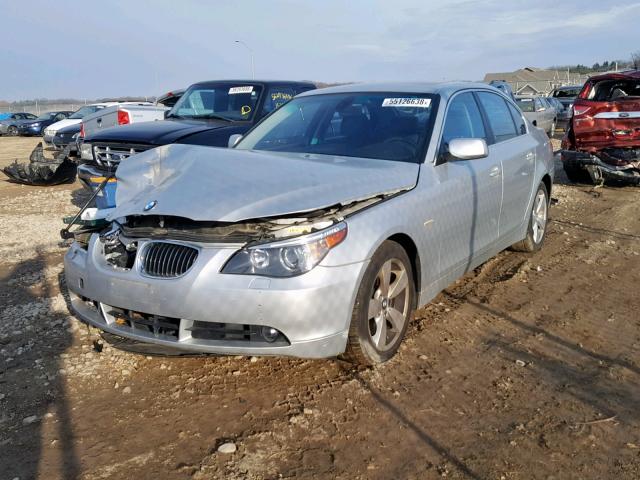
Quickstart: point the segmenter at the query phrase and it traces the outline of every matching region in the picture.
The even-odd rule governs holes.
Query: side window
[[[516,128],[507,104],[501,97],[495,94],[487,92],[479,92],[478,96],[487,116],[489,124],[494,135],[496,142],[501,142],[513,138],[517,136]]]
[[[295,94],[291,87],[281,87],[276,86],[269,88],[264,104],[263,111],[263,116],[275,110],[293,98]]]
[[[519,135],[523,135],[527,132],[526,128],[526,124],[522,114],[518,109],[511,105],[512,104],[507,103],[514,122],[516,125],[517,132]]]
[[[449,106],[443,128],[442,143],[443,148],[447,144],[452,140],[458,138],[481,138],[486,140],[487,136],[479,109],[472,92],[465,92],[454,97]]]
[[[534,100],[535,104],[535,111],[536,111],[540,110],[543,106],[539,98],[535,98]]]
[[[58,113],[60,114],[57,114],[54,120],[57,121],[58,121],[62,120],[66,118],[66,114],[62,113]]]

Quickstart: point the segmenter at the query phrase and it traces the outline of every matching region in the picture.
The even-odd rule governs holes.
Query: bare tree
[[[640,50],[637,51],[632,53],[631,56],[631,62],[635,70],[640,70]]]

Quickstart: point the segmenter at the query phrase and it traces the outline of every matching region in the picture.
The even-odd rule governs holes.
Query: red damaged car
[[[625,72],[605,74],[592,77],[587,81],[573,104],[573,114],[569,122],[562,144],[561,157],[564,169],[571,181],[592,180],[595,184],[607,180],[615,180],[636,185],[640,184],[640,71]]]

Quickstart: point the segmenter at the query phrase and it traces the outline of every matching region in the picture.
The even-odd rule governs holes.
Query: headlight
[[[86,160],[93,160],[92,149],[92,145],[89,143],[82,143],[80,146],[81,159]]]
[[[31,124],[31,127],[36,127],[40,126],[40,123],[38,122]]]
[[[324,230],[311,234],[282,241],[246,247],[235,253],[222,269],[222,273],[231,274],[257,275],[272,277],[291,277],[305,273],[316,267],[331,249],[339,244],[347,237],[347,224],[342,222]]]

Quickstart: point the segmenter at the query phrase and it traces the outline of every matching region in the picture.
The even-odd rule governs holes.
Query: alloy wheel
[[[534,201],[534,205],[532,211],[532,221],[533,241],[537,244],[541,242],[546,228],[548,208],[547,203],[546,195],[543,190],[539,190]]]
[[[368,308],[368,330],[372,342],[379,351],[386,351],[394,346],[398,338],[404,330],[404,326],[410,313],[410,297],[408,271],[400,260],[394,258],[388,260],[382,265],[376,277]]]

